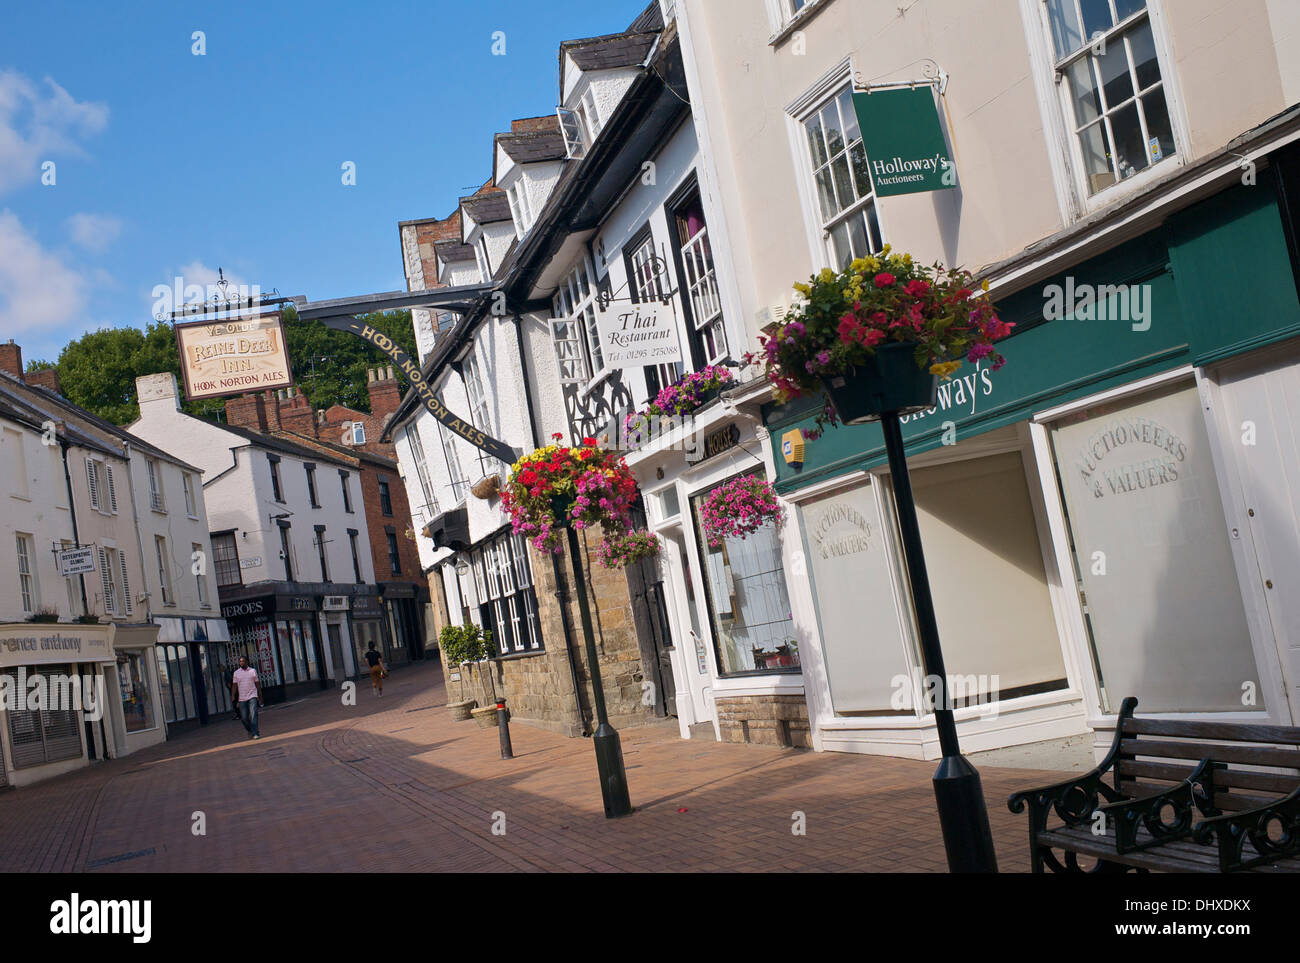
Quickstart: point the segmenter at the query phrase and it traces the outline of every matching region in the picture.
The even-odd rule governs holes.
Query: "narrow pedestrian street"
[[[252,741],[231,717],[145,750],[0,796],[0,871],[120,872],[775,871],[945,871],[946,865],[930,782],[934,762],[679,740],[675,726],[632,728],[621,733],[635,815],[615,821],[603,818],[591,744],[516,723],[511,728],[515,759],[501,760],[497,730],[449,719],[440,666],[428,663],[393,673],[382,699],[361,685],[356,707],[342,706],[338,689],[270,709],[262,715],[262,740]],[[982,775],[1001,870],[1023,872],[1028,866],[1024,819],[1006,811],[1010,791],[1051,780],[1053,773],[982,767]],[[806,816],[806,836],[793,833],[798,812]]]

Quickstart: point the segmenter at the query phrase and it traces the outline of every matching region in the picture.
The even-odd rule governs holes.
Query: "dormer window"
[[[574,108],[557,107],[557,114],[565,141],[567,156],[570,160],[582,158],[598,136],[602,126],[593,90],[589,85]]]
[[[506,188],[506,194],[510,207],[517,237],[522,240],[531,226],[532,218],[531,212],[528,202],[526,186],[521,175],[517,181]]]
[[[475,255],[478,265],[482,281],[485,283],[490,282],[492,274],[486,245],[486,241],[484,237],[480,236],[477,242],[474,246]]]

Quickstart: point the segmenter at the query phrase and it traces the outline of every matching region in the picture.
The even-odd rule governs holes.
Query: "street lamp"
[[[901,537],[914,603],[923,658],[927,675],[943,680],[942,703],[934,709],[943,757],[932,779],[950,872],[997,872],[997,864],[980,777],[974,766],[961,754],[952,707],[952,689],[945,670],[899,420],[899,410],[884,411],[880,416],[894,488]]]
[[[574,574],[575,589],[578,597],[580,616],[598,724],[593,739],[606,817],[611,818],[628,815],[632,812],[619,736],[608,720],[603,687],[588,601],[586,579],[576,530],[564,513],[556,513],[564,522]]]

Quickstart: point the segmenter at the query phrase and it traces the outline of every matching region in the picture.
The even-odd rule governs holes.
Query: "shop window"
[[[576,267],[559,285],[553,299],[550,329],[562,383],[583,383],[602,374],[605,368],[598,332],[595,305],[598,289],[589,259],[584,256]]]
[[[697,542],[703,555],[702,572],[713,631],[715,651],[721,675],[799,671],[800,659],[784,572],[777,526],[770,522],[744,539],[726,537],[716,549],[708,545],[699,527],[699,505],[708,492],[692,497]]]
[[[11,709],[4,714],[8,724],[12,766],[16,769],[80,757],[83,753],[79,712],[74,709]],[[26,668],[21,680],[17,668],[4,669],[6,688],[11,692],[17,692],[21,682],[25,683],[38,673],[47,677],[70,674],[79,667],[64,665],[44,665]]]
[[[959,676],[965,703],[1002,699],[1065,688],[1067,683],[1061,643],[1043,560],[1043,550],[1032,506],[1022,453],[1014,451],[913,469],[911,479],[946,670],[950,676]],[[959,457],[964,451],[959,443],[954,450]],[[914,692],[915,702],[925,694]],[[899,571],[906,571],[900,557]]]
[[[886,713],[900,711],[895,699],[897,678],[911,679],[913,662],[895,606],[893,576],[890,569],[890,545],[880,519],[872,484],[866,483],[802,501],[798,509],[832,702],[837,713]],[[901,711],[915,714],[911,700]],[[864,612],[873,614],[864,620]]]
[[[1052,425],[1051,441],[1071,535],[1079,593],[1106,711],[1115,712],[1124,696],[1138,696],[1144,711],[1242,711],[1245,682],[1262,694],[1197,390],[1188,383],[1137,399],[1120,399],[1076,412]]]
[[[147,668],[143,656],[137,653],[119,653],[117,657],[117,673],[126,732],[146,731],[155,727],[153,702],[150,693]]]

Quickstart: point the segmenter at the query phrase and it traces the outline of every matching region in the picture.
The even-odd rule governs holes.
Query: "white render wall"
[[[65,579],[59,575],[55,556],[50,550],[53,543],[73,540],[73,529],[60,447],[43,445],[40,432],[16,422],[0,418],[0,469],[2,509],[0,513],[0,621],[23,621],[29,613],[23,610],[19,588],[16,536],[20,532],[31,535],[36,592],[33,607],[57,608],[61,619],[66,620],[81,614],[79,588],[75,608],[70,607]],[[21,457],[16,449],[20,444],[22,448]]]

